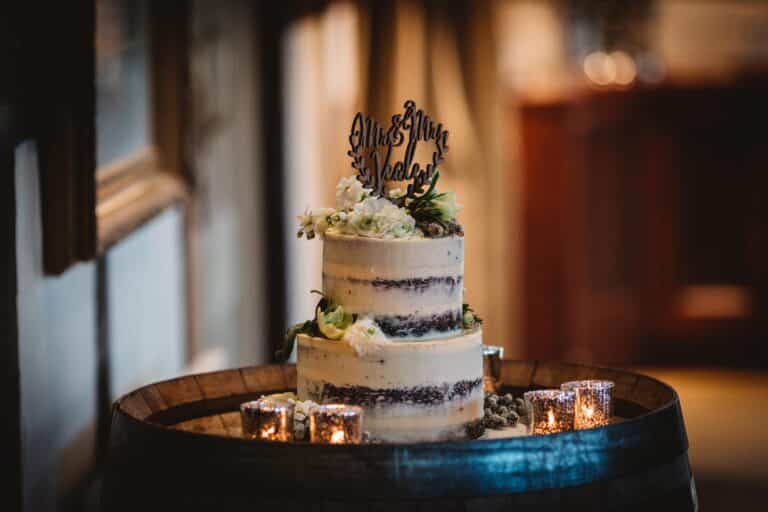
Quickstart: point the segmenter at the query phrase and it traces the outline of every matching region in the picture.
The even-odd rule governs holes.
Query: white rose
[[[342,340],[346,342],[354,349],[358,356],[362,358],[376,358],[380,350],[382,344],[392,343],[370,317],[360,317],[357,321],[347,328]]]
[[[341,211],[350,209],[370,194],[370,190],[364,188],[361,182],[354,176],[350,176],[341,179],[336,187],[336,208]]]
[[[356,204],[348,216],[345,224],[342,228],[343,232],[354,235],[382,238],[401,238],[414,235],[415,231],[415,221],[405,209],[397,207],[387,199],[376,197],[369,197]]]

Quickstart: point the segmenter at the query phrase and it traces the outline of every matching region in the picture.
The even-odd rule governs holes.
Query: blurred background
[[[241,0],[170,2],[98,0],[94,3],[96,215],[101,230],[142,191],[102,201],[121,169],[176,140],[178,170],[181,190],[129,227],[107,236],[96,258],[51,274],[43,266],[46,243],[44,156],[32,136],[15,145],[16,257],[24,510],[81,510],[94,508],[111,401],[139,385],[185,373],[270,362],[287,326],[311,317],[315,301],[308,290],[321,288],[321,243],[295,239],[296,217],[307,207],[332,205],[336,181],[353,173],[346,151],[352,116],[361,110],[384,121],[410,98],[450,129],[450,151],[441,169],[441,188],[457,191],[466,238],[466,299],[484,319],[485,343],[503,345],[509,358],[570,360],[632,368],[660,377],[679,391],[691,445],[690,456],[703,510],[765,510],[768,487],[768,353],[762,347],[768,340],[768,2],[753,0],[487,0],[444,2],[427,0],[249,2]]]

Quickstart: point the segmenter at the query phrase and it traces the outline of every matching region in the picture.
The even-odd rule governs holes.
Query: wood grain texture
[[[185,377],[148,386],[117,400],[113,413],[111,450],[103,497],[106,510],[125,510],[137,505],[134,489],[139,489],[171,507],[199,510],[205,505],[266,507],[277,502],[282,510],[437,510],[557,510],[564,506],[572,510],[645,510],[652,507],[662,510],[695,510],[686,448],[687,442],[679,402],[674,390],[655,379],[623,371],[557,362],[503,361],[504,386],[517,392],[538,387],[555,387],[564,381],[587,377],[616,380],[616,410],[627,420],[604,428],[544,436],[442,443],[341,446],[249,442],[239,438],[238,404],[266,393],[295,388],[295,370],[291,365],[253,367]]]

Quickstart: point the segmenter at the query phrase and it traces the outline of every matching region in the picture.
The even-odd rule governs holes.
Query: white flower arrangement
[[[324,208],[308,210],[299,218],[299,226],[298,237],[305,236],[310,240],[316,236],[322,237],[327,232],[386,239],[417,237],[423,235],[416,227],[416,222],[407,209],[396,205],[389,199],[371,196],[371,190],[364,187],[354,175],[341,179],[336,188],[336,208]]]
[[[378,197],[368,197],[362,201],[356,204],[348,214],[343,222],[334,225],[333,230],[341,233],[360,236],[389,239],[394,238],[406,238],[416,234],[416,222],[404,208],[399,208],[387,199]]]

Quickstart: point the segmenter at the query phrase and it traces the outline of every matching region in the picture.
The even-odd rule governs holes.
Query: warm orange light
[[[630,55],[622,51],[615,51],[609,54],[601,51],[597,51],[589,54],[585,57],[583,64],[583,70],[588,79],[595,84],[601,86],[617,85],[626,86],[632,83],[635,79],[637,72],[635,61]]]
[[[594,413],[595,412],[593,407],[590,407],[586,405],[582,407],[582,411],[585,418],[590,419],[593,417]]]
[[[344,442],[345,440],[345,434],[343,430],[336,430],[331,436],[330,440],[331,444],[340,444]]]
[[[614,80],[616,84],[624,86],[631,84],[635,79],[637,71],[634,59],[626,53],[621,51],[615,51],[610,54],[611,59],[612,58],[615,70],[615,76]]]
[[[547,413],[548,417],[548,426],[550,427],[554,427],[555,425],[555,417],[553,412],[551,408]]]
[[[594,83],[603,86],[608,85],[614,82],[616,77],[616,71],[615,64],[611,56],[601,51],[593,52],[586,56],[583,63],[584,71],[588,79]]]
[[[267,429],[263,429],[261,437],[265,439],[268,439],[275,434],[275,430],[276,431],[274,426],[272,426]]]

